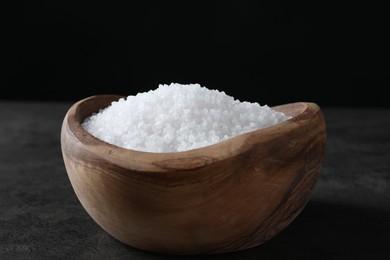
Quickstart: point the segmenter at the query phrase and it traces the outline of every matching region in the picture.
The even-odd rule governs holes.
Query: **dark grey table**
[[[302,212],[292,224],[271,240],[255,248],[227,254],[208,256],[171,256],[142,251],[122,244],[103,231],[89,216],[78,201],[69,182],[63,163],[60,147],[60,128],[64,116],[71,103],[0,101],[0,259],[314,259],[390,259],[390,109],[322,108],[327,122],[328,138],[325,160],[312,198]]]

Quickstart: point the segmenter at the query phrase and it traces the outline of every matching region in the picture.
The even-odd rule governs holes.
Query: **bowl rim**
[[[241,134],[216,143],[201,147],[184,151],[172,152],[153,152],[136,150],[122,147],[104,141],[96,137],[83,128],[81,124],[92,113],[104,108],[125,96],[100,94],[87,97],[80,100],[71,105],[64,118],[61,133],[63,135],[69,130],[82,146],[89,151],[100,157],[123,167],[139,171],[158,172],[162,172],[176,170],[190,170],[206,166],[215,162],[226,159],[248,150],[255,144],[274,139],[304,125],[322,111],[316,103],[303,101],[288,103],[271,107],[272,109],[283,112],[292,118],[271,126]],[[97,104],[99,104],[98,109],[92,109]],[[216,150],[218,150],[218,156],[214,155]]]

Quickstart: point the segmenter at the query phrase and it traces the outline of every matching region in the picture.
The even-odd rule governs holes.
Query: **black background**
[[[3,34],[5,75],[1,77],[2,92],[0,99],[44,100],[53,101],[75,101],[94,94],[110,94],[131,95],[157,88],[158,84],[181,83],[198,83],[209,88],[218,89],[243,101],[252,101],[272,105],[297,101],[313,101],[322,106],[351,106],[388,107],[390,103],[385,92],[389,85],[388,43],[386,39],[389,33],[388,12],[386,8],[372,1],[347,3],[323,1],[296,2],[264,1],[154,1],[68,1],[14,1],[2,2]]]

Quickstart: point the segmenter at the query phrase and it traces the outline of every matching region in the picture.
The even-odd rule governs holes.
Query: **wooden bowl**
[[[112,236],[123,243],[143,250],[180,255],[211,254],[230,252],[257,246],[269,240],[286,228],[304,208],[312,194],[323,160],[326,141],[326,125],[320,108],[317,104],[308,102],[298,102],[272,107],[294,118],[270,127],[240,135],[216,144],[183,152],[160,153],[144,152],[122,148],[107,143],[94,137],[82,128],[81,123],[88,116],[110,105],[112,101],[117,100],[122,96],[108,95],[98,95],[83,99],[71,106],[64,118],[61,133],[61,144],[64,163],[72,186],[81,204],[96,223]]]

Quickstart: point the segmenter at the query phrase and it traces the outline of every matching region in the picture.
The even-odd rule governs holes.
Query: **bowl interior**
[[[159,153],[138,151],[115,146],[95,137],[82,128],[81,123],[90,115],[108,106],[114,101],[124,98],[124,96],[114,95],[95,95],[82,100],[73,105],[68,112],[68,121],[70,129],[80,140],[88,146],[99,146],[102,153],[120,165],[128,167],[130,164],[133,169],[152,171],[168,171],[174,169],[190,169],[200,167],[207,165],[217,160],[223,160],[241,153],[250,148],[253,144],[261,139],[265,141],[278,135],[282,135],[294,128],[299,126],[293,122],[309,118],[319,111],[319,107],[313,103],[301,102],[291,103],[273,107],[276,110],[284,113],[292,118],[276,125],[239,135],[215,144],[186,151]],[[155,168],[156,161],[162,162]]]

